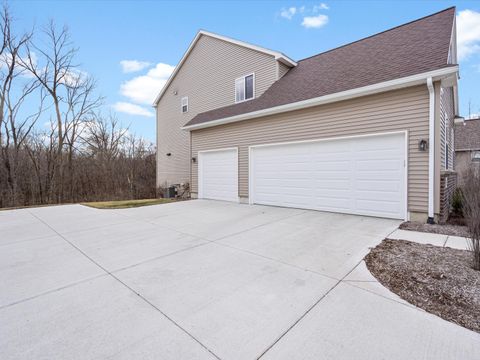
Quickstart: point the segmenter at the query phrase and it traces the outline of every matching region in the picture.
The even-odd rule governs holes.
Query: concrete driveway
[[[338,359],[480,359],[480,336],[409,305],[381,286],[367,271],[362,260],[365,254],[398,226],[399,221],[302,210],[196,200],[192,201],[124,210],[97,210],[79,205],[50,207],[0,212],[0,359],[11,359]]]

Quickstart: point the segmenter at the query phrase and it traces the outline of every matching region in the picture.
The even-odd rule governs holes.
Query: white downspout
[[[434,164],[435,138],[435,93],[434,88],[433,81],[430,76],[427,80],[427,85],[429,93],[429,147],[428,145],[429,153],[429,157],[428,198],[428,218],[427,222],[433,225],[434,221],[434,176],[435,168]]]

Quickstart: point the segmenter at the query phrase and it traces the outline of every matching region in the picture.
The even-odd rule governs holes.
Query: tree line
[[[73,46],[67,27],[57,27],[53,21],[41,29],[19,34],[14,28],[12,17],[7,6],[3,6],[0,22],[0,208],[31,205],[103,200],[146,198],[155,197],[155,148],[151,143],[132,134],[121,125],[113,113],[105,114],[101,111],[104,99],[96,93],[96,80],[81,70],[76,62],[78,49]]]

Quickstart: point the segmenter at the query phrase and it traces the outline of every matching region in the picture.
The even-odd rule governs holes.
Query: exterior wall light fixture
[[[426,151],[428,148],[428,141],[424,139],[421,139],[419,142],[419,150],[422,151]]]

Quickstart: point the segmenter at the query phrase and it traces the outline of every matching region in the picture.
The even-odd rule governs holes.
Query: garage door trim
[[[404,135],[404,189],[405,193],[404,200],[404,220],[408,221],[410,217],[408,209],[408,170],[409,166],[408,161],[409,157],[408,146],[408,141],[409,137],[408,130],[399,130],[401,131],[385,132],[373,133],[356,135],[340,136],[324,138],[282,142],[251,145],[248,148],[248,201],[250,205],[254,204],[253,198],[254,200],[253,167],[253,150],[256,148],[268,147],[299,144],[306,143],[312,143],[332,141],[349,139],[371,137],[378,137],[392,135]]]
[[[203,166],[202,155],[209,153],[216,152],[231,151],[235,151],[235,163],[236,173],[237,195],[236,202],[240,202],[238,195],[238,157],[239,151],[238,147],[229,147],[227,148],[223,148],[204,150],[198,151],[197,158],[198,156],[198,198],[200,199],[204,198],[203,195]]]

